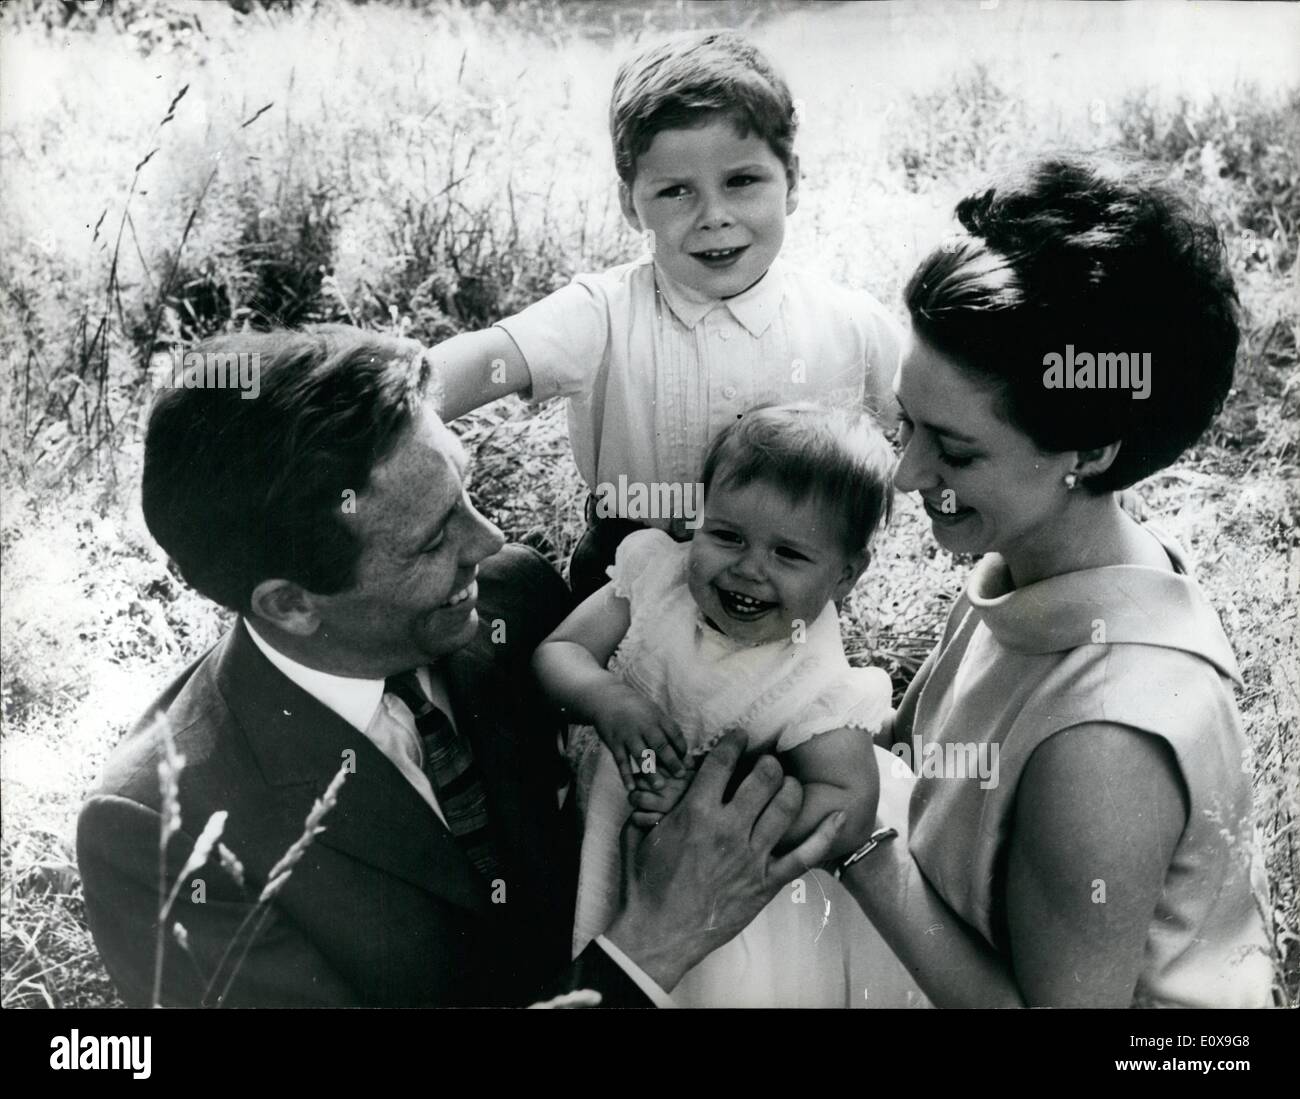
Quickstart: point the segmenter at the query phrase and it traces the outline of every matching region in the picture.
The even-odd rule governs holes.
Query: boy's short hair
[[[755,407],[742,415],[714,436],[706,453],[702,475],[706,504],[710,487],[715,482],[740,488],[757,481],[770,484],[795,501],[812,496],[841,515],[844,548],[850,555],[866,549],[879,525],[889,520],[892,510],[895,457],[891,445],[869,413],[802,403]]]
[[[307,330],[237,333],[217,337],[197,346],[198,354],[249,354],[260,373],[260,391],[254,400],[234,388],[169,388],[162,390],[152,409],[146,433],[142,501],[147,527],[193,588],[225,607],[247,614],[254,587],[266,579],[286,578],[317,594],[330,594],[352,587],[363,546],[343,507],[348,489],[359,497],[369,485],[372,470],[389,454],[416,419],[432,379],[419,342],[334,324]]]
[[[611,99],[610,122],[616,169],[621,179],[630,186],[636,176],[636,159],[648,149],[659,131],[697,127],[720,113],[732,119],[743,137],[753,133],[763,138],[788,171],[792,167],[794,138],[797,125],[793,100],[786,83],[767,58],[742,35],[732,31],[712,31],[704,34],[677,38],[651,48],[625,61],[618,70]]]

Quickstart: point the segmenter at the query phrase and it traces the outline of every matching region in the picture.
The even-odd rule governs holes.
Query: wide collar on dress
[[[672,279],[658,264],[654,264],[654,275],[658,292],[674,314],[687,328],[692,329],[706,316],[717,308],[725,309],[755,338],[760,337],[776,317],[785,294],[785,273],[783,265],[777,259],[760,280],[742,293],[728,299],[720,299],[702,294]]]
[[[999,643],[1010,651],[1035,654],[1061,652],[1092,644],[1143,644],[1180,650],[1203,658],[1240,684],[1241,678],[1233,653],[1216,613],[1186,570],[1184,554],[1175,542],[1147,526],[1167,552],[1176,572],[1141,566],[1109,566],[1072,572],[1014,589],[1003,557],[992,552],[978,562],[967,583],[966,596]]]

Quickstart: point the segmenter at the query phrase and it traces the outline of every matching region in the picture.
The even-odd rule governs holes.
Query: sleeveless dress
[[[631,627],[610,662],[609,669],[664,710],[679,726],[692,754],[703,755],[731,728],[744,729],[752,747],[785,752],[820,734],[844,727],[860,728],[868,739],[890,711],[890,680],[881,669],[852,669],[844,655],[835,608],[829,603],[798,644],[792,640],[745,647],[704,622],[687,587],[686,563],[690,544],[677,544],[663,531],[645,530],[625,538],[609,571],[617,594],[630,601]],[[672,993],[675,1004],[699,1007],[922,1006],[927,1002],[849,894],[830,875],[815,870],[785,888],[746,929],[689,973]],[[576,779],[584,829],[573,946],[575,956],[607,926],[616,904],[620,877],[618,836],[631,810],[614,759],[589,726],[573,731]],[[893,761],[883,750],[875,748],[881,767]]]
[[[1009,953],[1004,897],[1004,863],[1020,778],[1034,750],[1052,735],[1078,724],[1107,721],[1160,737],[1173,750],[1191,808],[1149,930],[1133,1006],[1255,1007],[1269,1005],[1272,968],[1261,899],[1266,896],[1261,854],[1252,825],[1248,749],[1232,694],[1237,666],[1216,614],[1186,571],[1180,548],[1147,527],[1163,545],[1176,572],[1140,566],[1114,566],[1073,572],[1013,590],[1003,559],[993,553],[980,560],[949,616],[944,637],[914,680],[899,710],[901,728],[910,713],[913,741],[906,753],[918,775],[909,806],[910,851],[928,881],[953,909],[1001,953]],[[972,740],[989,761],[997,748],[997,781],[990,785],[937,773]]]

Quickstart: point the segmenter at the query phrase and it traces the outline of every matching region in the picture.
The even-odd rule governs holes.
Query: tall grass
[[[150,362],[176,345],[241,326],[339,319],[434,341],[512,313],[583,271],[634,258],[640,245],[619,215],[602,116],[617,58],[670,22],[743,22],[751,8],[652,5],[634,20],[626,7],[395,5],[202,6],[139,0],[60,21],[51,6],[28,0],[0,11],[4,113],[0,123],[0,310],[0,453],[5,485],[0,529],[3,686],[3,1004],[96,1005],[114,1001],[85,929],[70,840],[77,806],[108,750],[166,679],[219,636],[227,617],[185,588],[143,528],[135,495]],[[890,301],[920,254],[943,232],[954,200],[982,174],[1049,146],[1118,147],[1151,160],[1198,195],[1224,229],[1247,315],[1236,389],[1212,433],[1185,461],[1141,487],[1149,509],[1194,555],[1243,666],[1242,714],[1256,755],[1255,802],[1268,856],[1280,968],[1279,995],[1295,1004],[1300,977],[1296,839],[1297,699],[1295,456],[1300,92],[1237,88],[1182,98],[1138,84],[1118,94],[1069,100],[1044,83],[1027,89],[1012,66],[973,65],[924,86],[866,84],[853,60],[822,74],[790,52],[791,85],[804,102],[802,194],[786,250]],[[535,411],[512,398],[456,424],[476,457],[472,494],[506,531],[563,562],[580,530],[582,493],[557,404]],[[901,689],[929,648],[963,571],[936,548],[913,502],[906,500],[847,610],[849,651],[886,666]],[[781,61],[791,23],[753,25]]]

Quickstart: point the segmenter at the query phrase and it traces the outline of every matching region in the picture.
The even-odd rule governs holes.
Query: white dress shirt
[[[275,649],[260,635],[247,618],[242,618],[243,623],[256,646],[285,677],[332,711],[372,742],[396,767],[433,809],[445,826],[447,822],[422,767],[422,750],[413,717],[407,707],[392,695],[384,695],[384,680],[338,676],[305,666]],[[669,996],[627,955],[602,935],[595,940],[607,954],[658,1007],[675,1007]],[[455,724],[445,684],[426,666],[417,670],[420,686],[426,696]]]
[[[887,418],[893,413],[892,380],[902,352],[901,328],[885,308],[866,291],[848,288],[777,260],[758,283],[731,299],[707,298],[671,279],[647,257],[597,274],[580,274],[569,284],[499,324],[517,345],[530,371],[532,400],[569,397],[569,434],[577,467],[590,488],[626,477],[629,483],[687,484],[697,482],[709,440],[740,413],[759,404],[812,400],[847,407],[862,405]],[[650,520],[652,525],[668,528],[668,521]]]
[[[262,637],[248,620],[243,619],[251,638],[268,660],[292,682],[336,714],[372,742],[393,764],[446,825],[446,820],[430,783],[423,771],[423,751],[410,710],[391,694],[385,696],[383,680],[339,676],[305,666],[275,649]],[[434,679],[427,667],[421,667],[417,672],[423,693],[454,723],[444,687]]]

